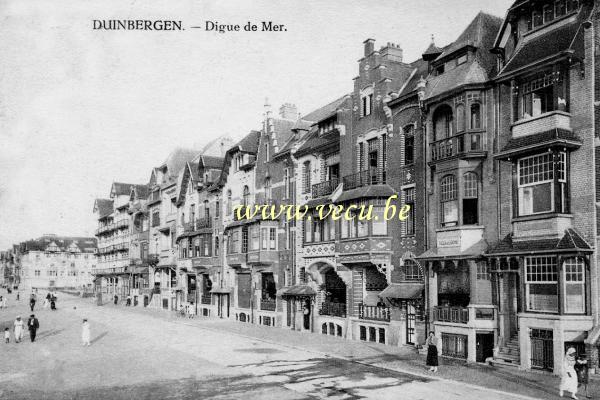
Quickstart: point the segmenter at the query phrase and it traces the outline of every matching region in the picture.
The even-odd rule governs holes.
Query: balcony
[[[131,234],[131,241],[148,241],[149,239],[149,231],[147,230],[145,231],[136,231]]]
[[[346,316],[346,303],[337,303],[325,301],[323,302],[319,311],[319,315],[331,316],[345,318]]]
[[[276,250],[262,250],[258,251],[247,252],[247,263],[252,264],[271,264],[275,263],[279,261],[279,252]]]
[[[432,161],[439,161],[454,158],[461,158],[482,157],[486,155],[482,142],[483,132],[471,132],[460,134],[436,141],[430,144]]]
[[[361,254],[368,256],[375,254],[387,254],[392,252],[391,245],[391,238],[387,237],[378,237],[372,236],[370,237],[348,239],[342,239],[335,244],[336,250],[341,256],[355,256]],[[358,262],[362,261],[357,258],[356,261]]]
[[[312,185],[312,197],[315,198],[326,196],[332,194],[339,184],[339,179],[335,178],[334,179],[316,184]]]
[[[201,304],[208,305],[210,305],[212,300],[212,298],[211,294],[203,294],[201,297]]]
[[[558,129],[571,130],[571,114],[563,111],[553,111],[551,112],[545,113],[536,117],[523,119],[516,122],[512,125],[512,137],[517,138],[552,130]]]
[[[263,311],[275,311],[276,309],[276,300],[274,299],[261,299],[260,304],[260,309]]]
[[[386,183],[386,170],[382,168],[378,168],[376,169],[370,169],[366,170],[346,176],[343,179],[344,190],[349,190],[358,188],[366,186],[377,185]]]
[[[468,308],[452,307],[435,307],[433,311],[434,311],[434,320],[440,322],[445,322],[467,324],[469,321],[469,312]]]
[[[226,261],[228,265],[234,267],[238,267],[246,263],[247,259],[247,254],[245,253],[237,253],[235,254],[228,254],[226,257]]]
[[[150,265],[154,265],[158,264],[159,258],[160,257],[156,254],[150,254],[145,257],[142,257],[142,262],[146,262]]]
[[[122,228],[127,228],[129,225],[129,220],[121,220],[117,222],[116,223],[116,227],[117,229]]]
[[[390,322],[390,310],[388,307],[378,306],[367,306],[360,302],[359,307],[359,319],[378,321],[385,321]]]

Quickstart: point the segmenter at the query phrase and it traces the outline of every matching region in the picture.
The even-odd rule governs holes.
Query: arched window
[[[478,177],[476,173],[472,172],[468,172],[463,175],[463,194],[462,198],[463,204],[463,224],[465,225],[478,224]]]
[[[232,192],[230,188],[227,192],[226,208],[226,212],[229,216],[232,212]]]
[[[481,108],[480,104],[476,103],[471,105],[470,114],[470,128],[473,129],[481,129]]]
[[[243,188],[243,205],[245,206],[249,206],[250,194],[249,188],[246,184]]]
[[[409,259],[404,261],[404,279],[407,281],[424,281],[423,273],[419,265],[413,260]]]
[[[265,180],[265,200],[268,201],[272,198],[271,187],[271,181],[270,177],[267,177]]]
[[[307,161],[303,163],[303,168],[302,172],[303,178],[303,193],[309,193],[311,189],[311,165],[310,161]]]
[[[465,129],[465,108],[463,104],[460,104],[456,106],[456,112],[457,128],[457,132],[463,132]]]
[[[456,226],[458,222],[457,186],[456,177],[453,175],[445,175],[440,182],[440,191],[441,213],[441,226]]]
[[[414,160],[414,125],[410,124],[403,128],[404,134],[404,164],[406,165],[413,164]]]
[[[453,116],[452,109],[447,105],[443,105],[436,109],[433,117],[434,127],[434,140],[438,140],[443,139],[449,137],[453,135]]]

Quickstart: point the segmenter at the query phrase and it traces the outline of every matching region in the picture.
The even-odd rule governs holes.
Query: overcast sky
[[[92,213],[94,198],[108,197],[111,182],[147,183],[152,167],[161,164],[174,146],[196,147],[222,133],[237,138],[260,126],[265,96],[276,110],[283,101],[295,103],[303,115],[352,90],[352,78],[357,75],[357,61],[363,54],[362,42],[367,38],[376,38],[376,49],[388,42],[401,44],[407,63],[418,58],[435,34],[437,45],[444,45],[456,38],[481,9],[502,17],[512,0],[351,1],[347,0],[225,1],[122,1],[103,0],[49,1],[3,0],[0,4],[0,140],[0,248],[46,233],[69,235],[93,235],[95,224]],[[185,32],[111,31],[92,30],[92,19],[182,19]],[[207,20],[227,24],[268,21],[286,25],[287,32],[235,32],[222,34],[189,28],[204,25]]]

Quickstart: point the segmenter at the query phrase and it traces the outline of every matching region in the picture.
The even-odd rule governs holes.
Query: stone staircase
[[[514,335],[502,346],[499,347],[498,354],[494,358],[494,363],[506,365],[520,366],[520,355],[519,340],[518,335]]]

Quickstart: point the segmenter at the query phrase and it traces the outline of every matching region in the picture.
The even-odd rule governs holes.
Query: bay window
[[[471,106],[470,119],[470,128],[473,129],[481,129],[482,125],[481,122],[481,108],[480,104],[472,104]]]
[[[195,257],[198,257],[200,254],[200,238],[196,238],[194,244]]]
[[[276,250],[276,240],[277,232],[276,228],[270,228],[269,231],[269,249],[272,250]]]
[[[458,211],[457,188],[456,176],[452,175],[447,175],[441,179],[440,185],[441,217],[441,224],[443,227],[456,226],[458,222]]]
[[[251,226],[250,229],[251,239],[250,248],[253,252],[259,250],[260,246],[260,232],[258,226]]]
[[[453,135],[453,116],[452,109],[447,105],[443,105],[436,109],[433,118],[434,136],[434,140],[438,140],[442,139],[447,138]]]
[[[524,83],[521,85],[522,95],[522,114],[523,118],[527,118],[536,117],[542,114],[553,111],[555,110],[554,97],[554,75],[550,73],[545,74],[545,75]]]
[[[566,153],[561,152],[557,153],[545,153],[527,157],[518,160],[517,170],[518,176],[518,211],[520,216],[537,214],[549,212],[567,212],[566,201],[566,186],[567,182],[566,161]]]
[[[261,249],[263,250],[267,250],[268,248],[269,233],[268,228],[261,228]]]
[[[525,257],[526,283],[526,287],[527,311],[558,312],[558,278],[556,257],[552,256],[545,256],[541,257]]]
[[[387,236],[387,222],[384,217],[384,207],[373,207],[373,218],[371,219],[372,227],[372,235],[377,236]]]
[[[565,296],[564,303],[565,307],[564,309],[565,313],[585,313],[585,263],[581,257],[573,257],[564,259],[564,290]]]

